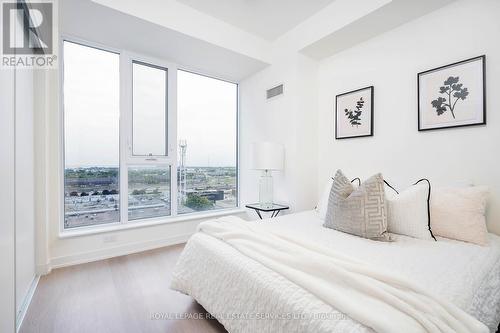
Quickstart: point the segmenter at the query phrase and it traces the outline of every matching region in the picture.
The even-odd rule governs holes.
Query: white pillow
[[[439,188],[434,190],[431,197],[431,224],[434,234],[440,236],[473,243],[485,246],[488,242],[488,235],[485,215],[488,192],[488,187],[478,186],[476,187],[450,188]]]
[[[319,216],[322,220],[325,220],[328,206],[329,198],[330,193],[333,182],[333,178],[329,178],[328,182],[325,186],[323,191],[319,199],[318,203],[316,207],[316,210]]]
[[[395,190],[386,185],[385,190],[387,206],[388,230],[391,233],[401,234],[421,239],[430,240],[434,238],[430,230],[429,221],[429,204],[428,200],[430,185],[424,181],[408,188],[402,192],[397,194]]]

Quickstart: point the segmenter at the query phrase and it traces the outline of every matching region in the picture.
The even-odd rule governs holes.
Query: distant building
[[[94,178],[88,177],[90,178],[66,178],[65,181],[66,186],[79,186],[83,185],[88,186],[107,186],[113,184],[113,185],[117,183],[117,178],[115,177],[106,177]]]
[[[204,197],[211,201],[215,201],[224,200],[224,191],[222,190],[201,190],[203,191],[190,189],[186,191],[188,195],[196,195],[202,197]]]

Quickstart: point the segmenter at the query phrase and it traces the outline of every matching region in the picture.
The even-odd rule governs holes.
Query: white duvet
[[[231,332],[366,332],[372,330],[332,308],[333,302],[325,302],[325,297],[318,297],[298,283],[294,283],[281,274],[250,258],[234,247],[204,233],[197,233],[189,241],[174,270],[173,288],[192,296],[220,321]],[[400,236],[392,243],[375,242],[323,228],[320,220],[313,211],[286,216],[265,222],[247,222],[261,224],[266,231],[279,233],[283,230],[294,233],[300,238],[328,248],[337,253],[342,253],[386,270],[396,271],[418,285],[422,285],[435,298],[451,302],[488,326],[493,333],[499,320],[500,284],[500,240],[492,235],[490,245],[485,247],[441,239],[437,242],[418,240]],[[389,324],[398,320],[393,314],[381,320]],[[363,304],[357,312],[368,307]],[[384,327],[379,327],[378,331],[384,331]],[[382,310],[380,316],[386,315]]]

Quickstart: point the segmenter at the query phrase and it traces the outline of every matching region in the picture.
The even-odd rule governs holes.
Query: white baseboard
[[[48,271],[52,269],[91,262],[110,258],[145,251],[186,242],[192,234],[192,233],[171,237],[142,242],[138,242],[121,245],[114,247],[108,248],[65,256],[55,257],[51,259],[50,267]]]
[[[29,306],[31,302],[39,281],[40,277],[39,275],[35,275],[25,296],[22,303],[21,307],[17,313],[16,318],[16,332],[18,332],[21,326],[28,309]]]
[[[45,275],[50,273],[51,271],[51,267],[50,263],[45,263],[47,264],[42,264],[36,265],[36,274],[42,276],[40,275]]]

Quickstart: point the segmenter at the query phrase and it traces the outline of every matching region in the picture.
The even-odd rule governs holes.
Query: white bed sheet
[[[192,296],[220,321],[231,332],[371,332],[371,330],[340,313],[311,294],[269,269],[245,256],[230,246],[210,236],[198,233],[190,239],[174,270],[172,288]],[[490,234],[490,244],[486,247],[439,238],[437,242],[417,239],[403,236],[395,236],[395,241],[390,243],[371,241],[322,227],[322,221],[314,210],[250,223],[261,223],[263,227],[277,230],[285,228],[310,240],[332,248],[359,259],[382,267],[400,272],[429,291],[452,302],[487,325],[494,333],[500,319],[500,238]]]

